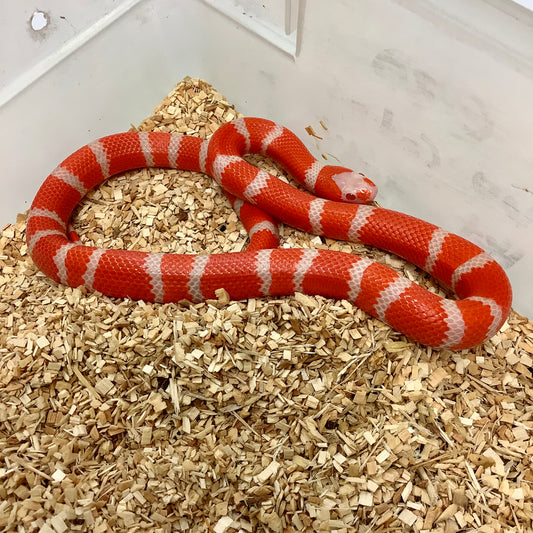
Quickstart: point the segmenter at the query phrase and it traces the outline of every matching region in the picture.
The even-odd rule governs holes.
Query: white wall
[[[24,0],[17,2],[1,2],[1,38],[2,46],[0,50],[0,106],[8,98],[32,81],[36,74],[52,67],[64,57],[65,53],[77,47],[124,13],[140,0],[98,0],[98,2],[86,2],[81,9],[78,3],[61,0],[46,0],[39,4]]]
[[[273,118],[299,133],[312,150],[333,154],[346,165],[365,172],[379,184],[381,204],[426,219],[475,241],[500,261],[510,275],[515,291],[515,308],[533,318],[533,150],[533,13],[507,0],[306,0],[299,57],[294,59],[199,0],[144,0],[130,9],[132,2],[101,2],[100,19],[120,8],[125,14],[91,38],[90,29],[80,29],[66,44],[54,43],[58,65],[0,107],[2,178],[6,193],[0,197],[3,218],[6,222],[28,207],[41,180],[71,151],[96,137],[128,128],[148,114],[175,83],[188,74],[209,80],[246,114]],[[42,0],[40,6],[58,26],[67,7],[74,10],[74,2]],[[26,47],[35,47],[26,34],[17,36],[21,58],[39,75],[43,60],[28,64]],[[311,125],[319,132],[321,119],[329,128],[320,144],[305,135],[304,126]],[[67,56],[69,43],[76,38],[86,44]],[[7,37],[0,33],[0,54],[5,54]],[[15,86],[4,78],[3,96]],[[16,20],[27,23],[28,11]],[[43,47],[55,33],[43,37]]]

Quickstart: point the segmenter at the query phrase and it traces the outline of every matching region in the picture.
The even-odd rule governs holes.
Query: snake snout
[[[377,186],[363,174],[350,171],[345,171],[337,174],[331,177],[341,191],[343,202],[365,204],[374,200],[377,194]]]

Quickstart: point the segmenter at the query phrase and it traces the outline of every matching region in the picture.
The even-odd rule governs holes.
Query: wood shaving
[[[109,531],[282,532],[482,531],[486,532],[529,531],[533,528],[533,385],[533,323],[513,311],[501,331],[481,347],[457,353],[419,346],[347,302],[303,295],[230,302],[221,290],[218,299],[199,304],[157,304],[117,299],[59,285],[39,272],[29,258],[24,238],[24,215],[15,224],[4,226],[0,240],[0,530],[22,532]],[[160,169],[144,169],[113,178],[88,195],[75,214],[74,225],[83,242],[97,246],[179,253],[242,251],[248,237],[216,183],[202,174]],[[176,132],[208,138],[219,125],[241,115],[205,81],[187,78],[177,86],[137,129]],[[389,264],[436,293],[445,294],[425,273],[389,254],[359,245],[325,239],[284,227],[281,231],[283,246],[317,247],[360,253]],[[279,175],[277,166],[255,156],[251,160]]]

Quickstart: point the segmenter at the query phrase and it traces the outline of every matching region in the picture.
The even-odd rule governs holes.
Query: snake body
[[[512,296],[510,283],[502,267],[478,246],[439,227],[406,214],[365,204],[375,199],[376,187],[367,178],[344,167],[325,165],[314,158],[299,139],[286,128],[268,120],[256,118],[241,118],[221,126],[207,142],[192,136],[155,132],[129,132],[107,136],[82,147],[60,164],[44,181],[31,206],[27,222],[27,245],[33,260],[39,269],[55,281],[75,287],[82,285],[110,296],[158,302],[176,302],[186,299],[196,302],[215,297],[215,291],[223,287],[232,299],[286,295],[298,292],[348,300],[414,340],[427,345],[455,350],[472,347],[493,336],[502,326],[510,311]],[[250,244],[244,252],[204,255],[191,255],[97,248],[83,245],[69,229],[71,214],[85,193],[107,178],[124,171],[142,167],[166,167],[207,173],[223,188],[250,234]],[[443,298],[423,288],[383,264],[352,254],[320,249],[278,249],[277,220],[316,235],[362,243],[389,251],[420,267],[455,292],[458,300]],[[259,153],[272,158],[311,192],[305,192],[246,162],[242,156],[247,153]]]

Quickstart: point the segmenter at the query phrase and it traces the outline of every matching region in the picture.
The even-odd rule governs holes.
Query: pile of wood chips
[[[282,532],[479,531],[483,532],[530,531],[533,526],[533,323],[513,312],[502,330],[482,347],[458,353],[419,346],[345,301],[305,296],[230,302],[222,290],[218,300],[193,305],[157,304],[121,300],[56,284],[37,270],[26,251],[23,215],[16,224],[3,227],[0,245],[0,530],[23,532],[109,531]],[[247,237],[229,203],[213,181],[204,175],[173,170],[144,169],[111,179],[87,196],[75,215],[75,228],[85,243],[105,247],[182,253],[239,251],[245,247]],[[139,128],[209,137],[220,124],[240,116],[226,99],[203,80],[185,78]],[[286,227],[281,229],[283,246],[328,248],[364,254],[385,262],[434,291],[441,291],[430,278],[394,256],[359,245],[319,238]],[[280,175],[278,167],[256,156],[254,162]]]

